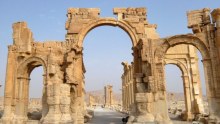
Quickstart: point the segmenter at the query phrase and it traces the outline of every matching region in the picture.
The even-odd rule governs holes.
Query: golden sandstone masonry
[[[95,8],[69,8],[67,15],[66,28],[67,32],[65,41],[50,41],[41,43],[34,41],[32,33],[25,22],[18,22],[13,25],[13,45],[8,46],[8,60],[6,76],[4,106],[4,114],[1,121],[5,124],[25,124],[27,121],[27,112],[29,96],[29,77],[32,70],[36,67],[43,66],[44,70],[44,84],[42,100],[42,117],[39,123],[46,124],[84,124],[84,117],[84,78],[85,68],[84,68],[82,51],[83,47],[83,40],[88,32],[96,27],[104,25],[117,26],[127,32],[132,42],[133,58],[132,70],[133,82],[129,82],[134,85],[128,92],[134,97],[129,100],[123,101],[123,105],[126,104],[126,108],[130,113],[129,123],[139,124],[148,122],[165,124],[172,123],[169,118],[167,107],[165,82],[164,71],[164,65],[168,63],[175,63],[184,68],[184,65],[188,62],[181,62],[181,58],[178,58],[180,63],[169,59],[178,59],[169,55],[169,50],[177,45],[181,45],[185,44],[185,47],[190,47],[187,45],[193,45],[200,51],[202,55],[206,81],[207,94],[209,105],[209,122],[216,124],[220,122],[220,29],[220,8],[215,9],[211,12],[207,8],[188,12],[188,27],[192,29],[193,34],[182,34],[164,38],[160,38],[156,31],[156,25],[148,22],[146,16],[147,12],[145,8],[116,8],[112,11],[117,15],[117,19],[113,18],[100,18],[100,10]],[[200,92],[196,56],[194,56],[190,62],[191,68],[187,68],[183,69],[183,79],[185,85],[191,85],[191,87],[184,86],[186,96],[188,109],[186,114],[187,118],[191,118],[194,114],[192,108],[198,108],[198,112],[201,112]],[[186,95],[193,94],[194,98],[190,100]],[[187,54],[193,55],[193,49],[187,52]],[[192,68],[192,73],[186,73]],[[127,106],[132,103],[136,103],[131,106]]]

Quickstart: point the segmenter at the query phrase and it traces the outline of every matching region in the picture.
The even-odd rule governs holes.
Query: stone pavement
[[[116,111],[105,109],[104,109],[100,107],[99,107],[95,109],[94,112],[94,117],[87,123],[85,124],[123,124],[122,122],[122,118],[126,116],[126,115],[123,114]]]
[[[100,107],[99,107],[95,109],[94,112],[94,117],[87,123],[85,124],[123,124],[122,122],[122,118],[126,116],[126,115],[112,110],[104,109]],[[173,115],[170,115],[172,120],[173,124],[191,124],[192,122],[181,121]]]

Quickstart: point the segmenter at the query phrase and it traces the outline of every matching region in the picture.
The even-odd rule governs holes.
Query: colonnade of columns
[[[122,64],[124,67],[124,72],[121,78],[122,78],[122,102],[123,110],[124,112],[128,112],[128,114],[131,110],[130,111],[130,107],[134,102],[134,86],[135,88],[133,77],[133,63],[130,65],[126,64],[128,63],[123,62]]]

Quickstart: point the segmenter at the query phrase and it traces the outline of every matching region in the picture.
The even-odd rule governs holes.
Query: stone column
[[[220,58],[220,8],[216,8],[218,9],[214,9],[212,13],[211,12],[213,22],[216,23],[216,30],[217,28],[216,32],[216,36],[215,37],[216,43],[218,50],[219,60]]]
[[[14,93],[13,91],[15,90],[14,85],[15,81],[14,74],[16,72],[12,71],[16,68],[15,65],[15,61],[16,63],[15,59],[14,61],[15,57],[14,53],[10,50],[11,48],[11,46],[9,46],[8,55],[7,66],[6,75],[5,88],[4,95],[5,93],[4,98],[4,113],[2,119],[3,123],[5,124],[9,124],[11,119],[12,119],[13,115],[12,111],[12,107],[13,93]]]
[[[127,113],[128,111],[129,106],[128,108],[129,104],[128,92],[129,94],[128,89],[128,85],[126,81],[126,109]]]
[[[132,88],[131,90],[132,84],[130,79],[129,81],[129,108],[131,107],[132,101]],[[131,110],[132,109],[130,109],[130,110]]]
[[[127,84],[128,82],[127,87],[128,91],[127,95],[128,101],[128,110],[129,112],[130,102],[130,83],[128,79],[128,81]]]
[[[60,122],[61,117],[60,104],[60,84],[56,83],[52,83],[54,84],[48,84],[47,87],[47,101],[49,108],[49,110],[42,123],[45,124],[51,124]]]
[[[189,47],[190,55],[190,59],[189,63],[191,68],[190,69],[191,78],[192,82],[191,84],[193,93],[192,96],[193,94],[193,113],[195,114],[199,114],[204,113],[204,109],[203,105],[201,89],[200,79],[198,67],[198,60],[197,56],[195,52],[195,48],[192,46]]]
[[[19,92],[18,93],[18,98],[15,109],[15,115],[13,119],[13,122],[18,124],[22,124],[26,122],[28,120],[27,116],[28,102],[28,94],[29,82],[30,79],[28,78],[22,77],[18,77],[17,80],[18,85],[19,83],[18,88]]]
[[[122,111],[124,111],[125,104],[124,100],[125,98],[124,93],[125,95],[124,91],[125,93],[124,89],[124,85],[122,85]]]
[[[47,102],[47,75],[45,74],[43,74],[43,85],[42,98],[41,103],[42,101],[42,117],[40,121],[41,123],[48,112],[49,110]]]
[[[71,103],[70,96],[70,85],[68,84],[61,84],[60,87],[60,105],[61,115],[62,113],[61,117],[60,124],[66,124],[73,123],[70,113],[70,101]]]
[[[205,60],[202,60],[205,74],[206,88],[207,92],[206,90],[207,95],[209,110],[210,115],[209,118],[209,122],[215,123],[220,122],[220,112],[219,114],[220,108],[220,100],[219,98],[214,95],[216,95],[215,88],[213,81],[213,78],[215,77],[212,77],[213,73],[211,64],[211,60],[209,59]]]
[[[190,93],[190,89],[189,84],[190,86],[189,81],[189,76],[184,75],[182,76],[184,87],[184,93],[185,101],[186,111],[185,115],[186,113],[186,118],[185,118],[188,122],[188,120],[192,120],[193,119],[192,110],[191,111],[192,105],[191,107],[192,103],[191,105]]]

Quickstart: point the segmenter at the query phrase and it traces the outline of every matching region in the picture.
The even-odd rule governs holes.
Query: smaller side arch
[[[165,65],[170,64],[176,65],[181,71],[182,73],[182,75],[188,75],[188,73],[187,69],[184,64],[180,61],[175,59],[167,59],[166,57],[165,61]]]
[[[33,56],[27,58],[20,63],[16,69],[14,69],[16,74],[16,78],[14,82],[14,92],[13,99],[15,99],[14,104],[14,120],[20,119],[19,121],[23,122],[27,121],[28,117],[27,116],[29,100],[29,90],[30,74],[34,68],[39,66],[43,66],[45,76],[44,81],[45,81],[44,85],[48,84],[47,83],[47,67],[46,63],[43,58],[35,56]],[[44,109],[46,105],[47,108],[47,102],[48,101],[44,100],[42,102],[42,106]],[[46,97],[47,92],[45,89],[45,92],[43,94],[42,99],[45,99]],[[45,86],[42,88],[46,89],[46,87]],[[43,114],[42,112],[42,116],[44,116]]]
[[[21,63],[19,65],[17,69],[17,72],[19,72],[17,76],[19,77],[19,74],[22,75],[26,73],[29,74],[26,76],[30,76],[29,75],[34,68],[39,66],[43,66],[44,72],[44,73],[48,72],[46,71],[47,67],[46,62],[42,58],[34,56],[35,57],[30,57],[25,60]]]
[[[190,120],[194,119],[192,118],[194,113],[192,107],[193,109],[193,105],[195,107],[193,103],[191,102],[195,100],[194,99],[192,91],[193,91],[192,87],[192,83],[190,78],[191,78],[189,70],[187,69],[187,65],[186,65],[182,62],[176,59],[165,59],[165,64],[170,64],[175,65],[181,70],[182,74],[183,89],[184,95],[185,109],[186,109],[184,114],[187,115],[182,119],[186,120]],[[196,107],[198,107],[197,105]]]
[[[170,47],[173,47],[180,44],[187,44],[195,46],[201,53],[204,60],[209,59],[210,59],[210,55],[208,46],[206,45],[204,41],[203,41],[199,38],[195,36],[191,35],[177,35],[164,39],[164,42],[156,48],[155,53],[155,59],[156,57],[159,63],[159,61],[161,62],[165,55],[167,51]]]

